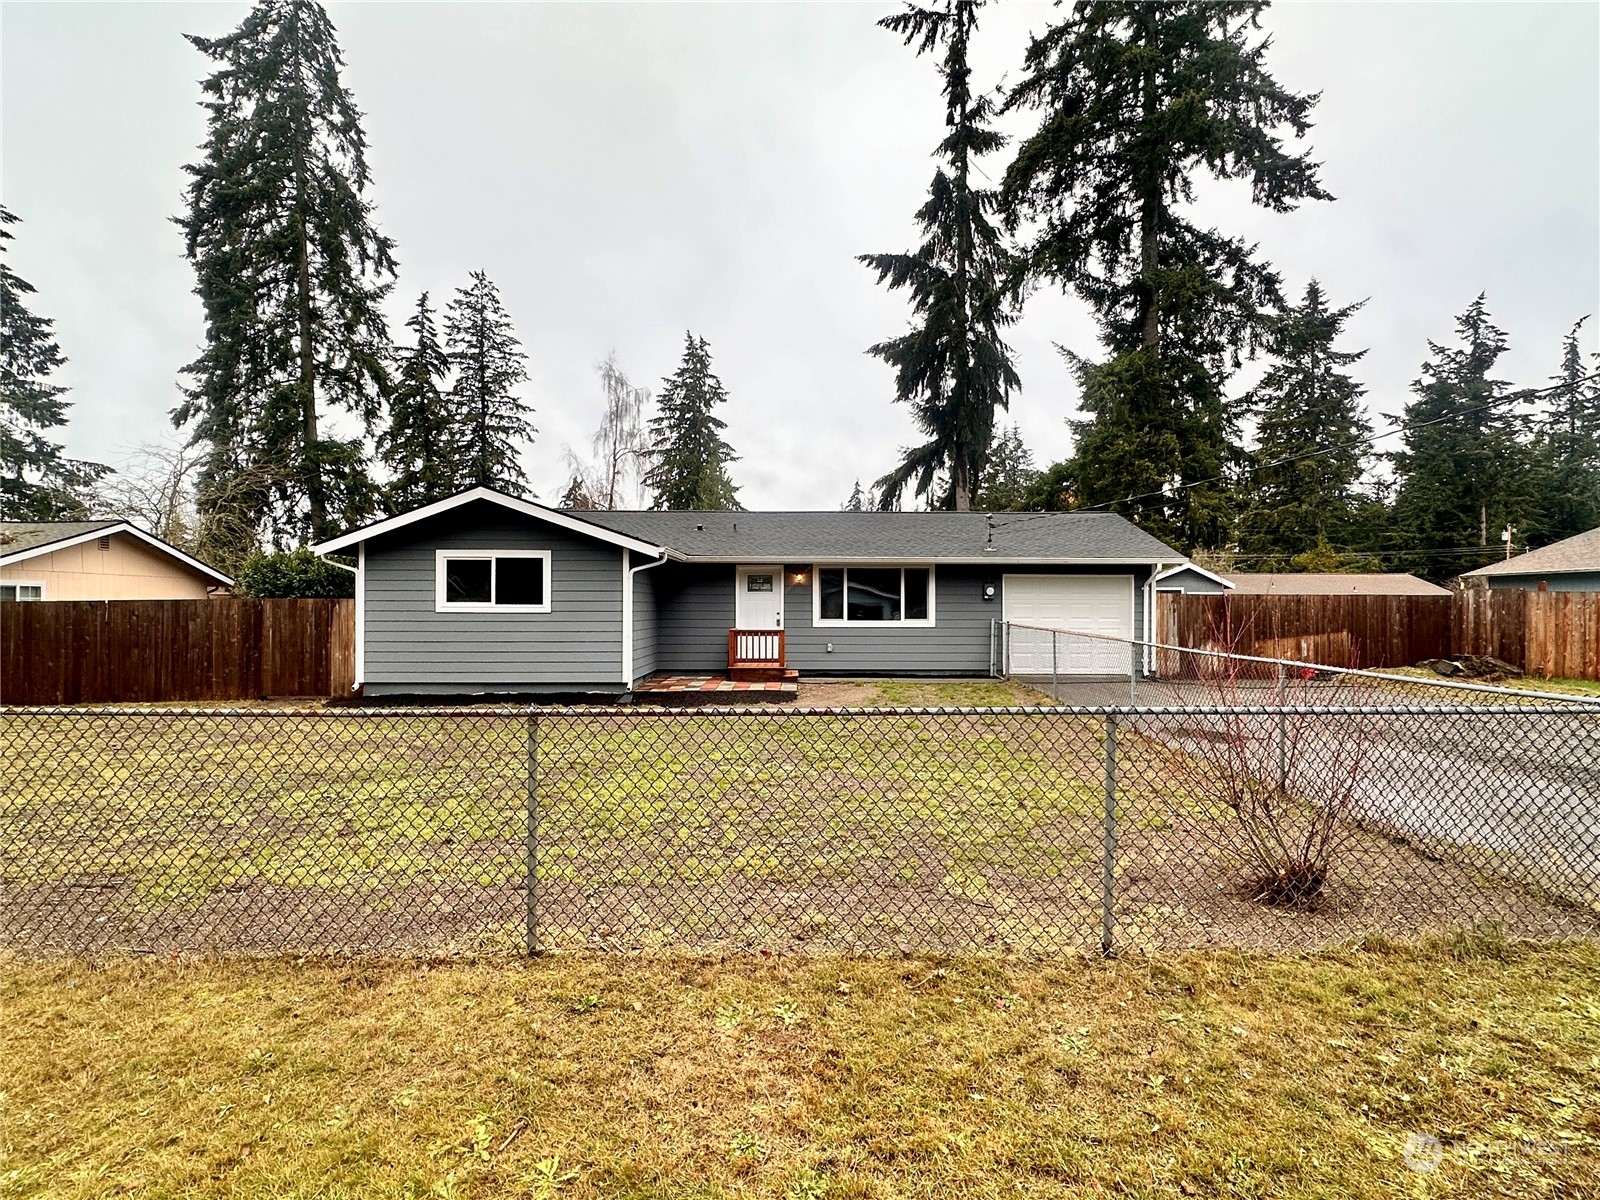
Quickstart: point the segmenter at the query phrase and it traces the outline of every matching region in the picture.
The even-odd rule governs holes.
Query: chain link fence
[[[1490,921],[1528,938],[1593,937],[1600,929],[1600,705],[1340,703],[1314,679],[1272,680],[1257,703],[968,709],[319,709],[277,712],[96,709],[0,711],[6,770],[0,848],[0,944],[24,952],[297,952],[400,955],[487,954],[555,950],[1029,954],[1146,952],[1195,947],[1311,948],[1378,934],[1404,938]]]

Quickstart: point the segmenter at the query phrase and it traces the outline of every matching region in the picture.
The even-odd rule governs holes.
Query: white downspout
[[[665,550],[659,559],[634,567],[630,566],[630,551],[625,547],[622,551],[623,577],[623,644],[622,651],[623,683],[626,688],[631,689],[634,682],[634,657],[633,634],[634,620],[633,605],[634,583],[637,574],[664,564],[669,559]]]
[[[357,566],[353,568],[322,555],[318,555],[325,563],[350,572],[355,575],[354,669],[352,692],[359,691],[364,681],[364,588],[365,566],[365,541],[357,543]]]
[[[361,541],[358,546],[355,588],[354,676],[352,691],[359,691],[364,685],[365,648],[364,644],[365,622],[364,614],[365,606],[365,541]]]

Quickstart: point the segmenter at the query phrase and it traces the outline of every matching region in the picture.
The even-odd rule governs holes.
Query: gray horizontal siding
[[[1012,567],[999,562],[981,567],[952,565],[935,568],[935,626],[929,627],[870,624],[814,627],[812,582],[784,585],[787,664],[805,675],[904,674],[969,676],[986,674],[990,671],[992,626],[1003,614],[1002,577],[1008,570],[1016,573],[1117,574],[1115,567]],[[726,634],[735,622],[734,566],[669,564],[653,572],[659,616],[657,669],[678,672],[720,672],[726,668]],[[1150,569],[1135,568],[1135,636],[1143,636],[1144,583]],[[982,600],[983,582],[995,582],[996,600]]]
[[[1550,591],[1571,591],[1600,592],[1600,571],[1543,574],[1533,573],[1525,575],[1495,575],[1480,577],[1487,580],[1491,589],[1518,589],[1537,590],[1542,581]]]
[[[646,573],[654,586],[657,606],[657,670],[701,673],[725,671],[727,664],[727,632],[735,623],[735,599],[734,566],[670,563]]]
[[[657,671],[658,622],[655,589],[651,577],[653,568],[634,573],[633,580],[633,674],[635,683]]]
[[[364,626],[365,680],[373,694],[408,690],[535,691],[550,687],[585,691],[599,683],[612,688],[622,686],[622,550],[487,504],[472,504],[368,542],[366,549]],[[546,549],[551,552],[550,613],[435,613],[435,551],[441,549]]]
[[[928,627],[873,623],[818,627],[813,625],[813,571],[808,571],[808,583],[785,585],[785,618],[788,665],[806,674],[891,674],[986,675],[990,668],[991,622],[1001,617],[1001,603],[981,600],[982,581],[991,577],[998,583],[998,570],[948,565],[934,568],[934,626]]]
[[[1162,590],[1180,591],[1189,594],[1218,594],[1227,590],[1223,584],[1198,572],[1186,569],[1166,576],[1156,586]]]

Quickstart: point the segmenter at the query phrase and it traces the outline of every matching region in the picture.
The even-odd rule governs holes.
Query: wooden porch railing
[[[785,664],[785,634],[783,630],[752,630],[730,629],[728,633],[728,666],[730,671],[741,668],[783,668]]]

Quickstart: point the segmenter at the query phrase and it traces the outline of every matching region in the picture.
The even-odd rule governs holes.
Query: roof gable
[[[666,548],[574,516],[569,512],[551,508],[484,487],[477,487],[399,515],[375,522],[311,547],[316,554],[334,553],[354,547],[360,543],[479,501],[487,502],[516,513],[545,521],[556,526],[625,548],[659,557],[666,554]]]
[[[126,534],[224,586],[233,587],[234,580],[211,566],[125,520],[103,520],[79,522],[0,522],[0,565],[13,564],[56,552],[95,538]]]

